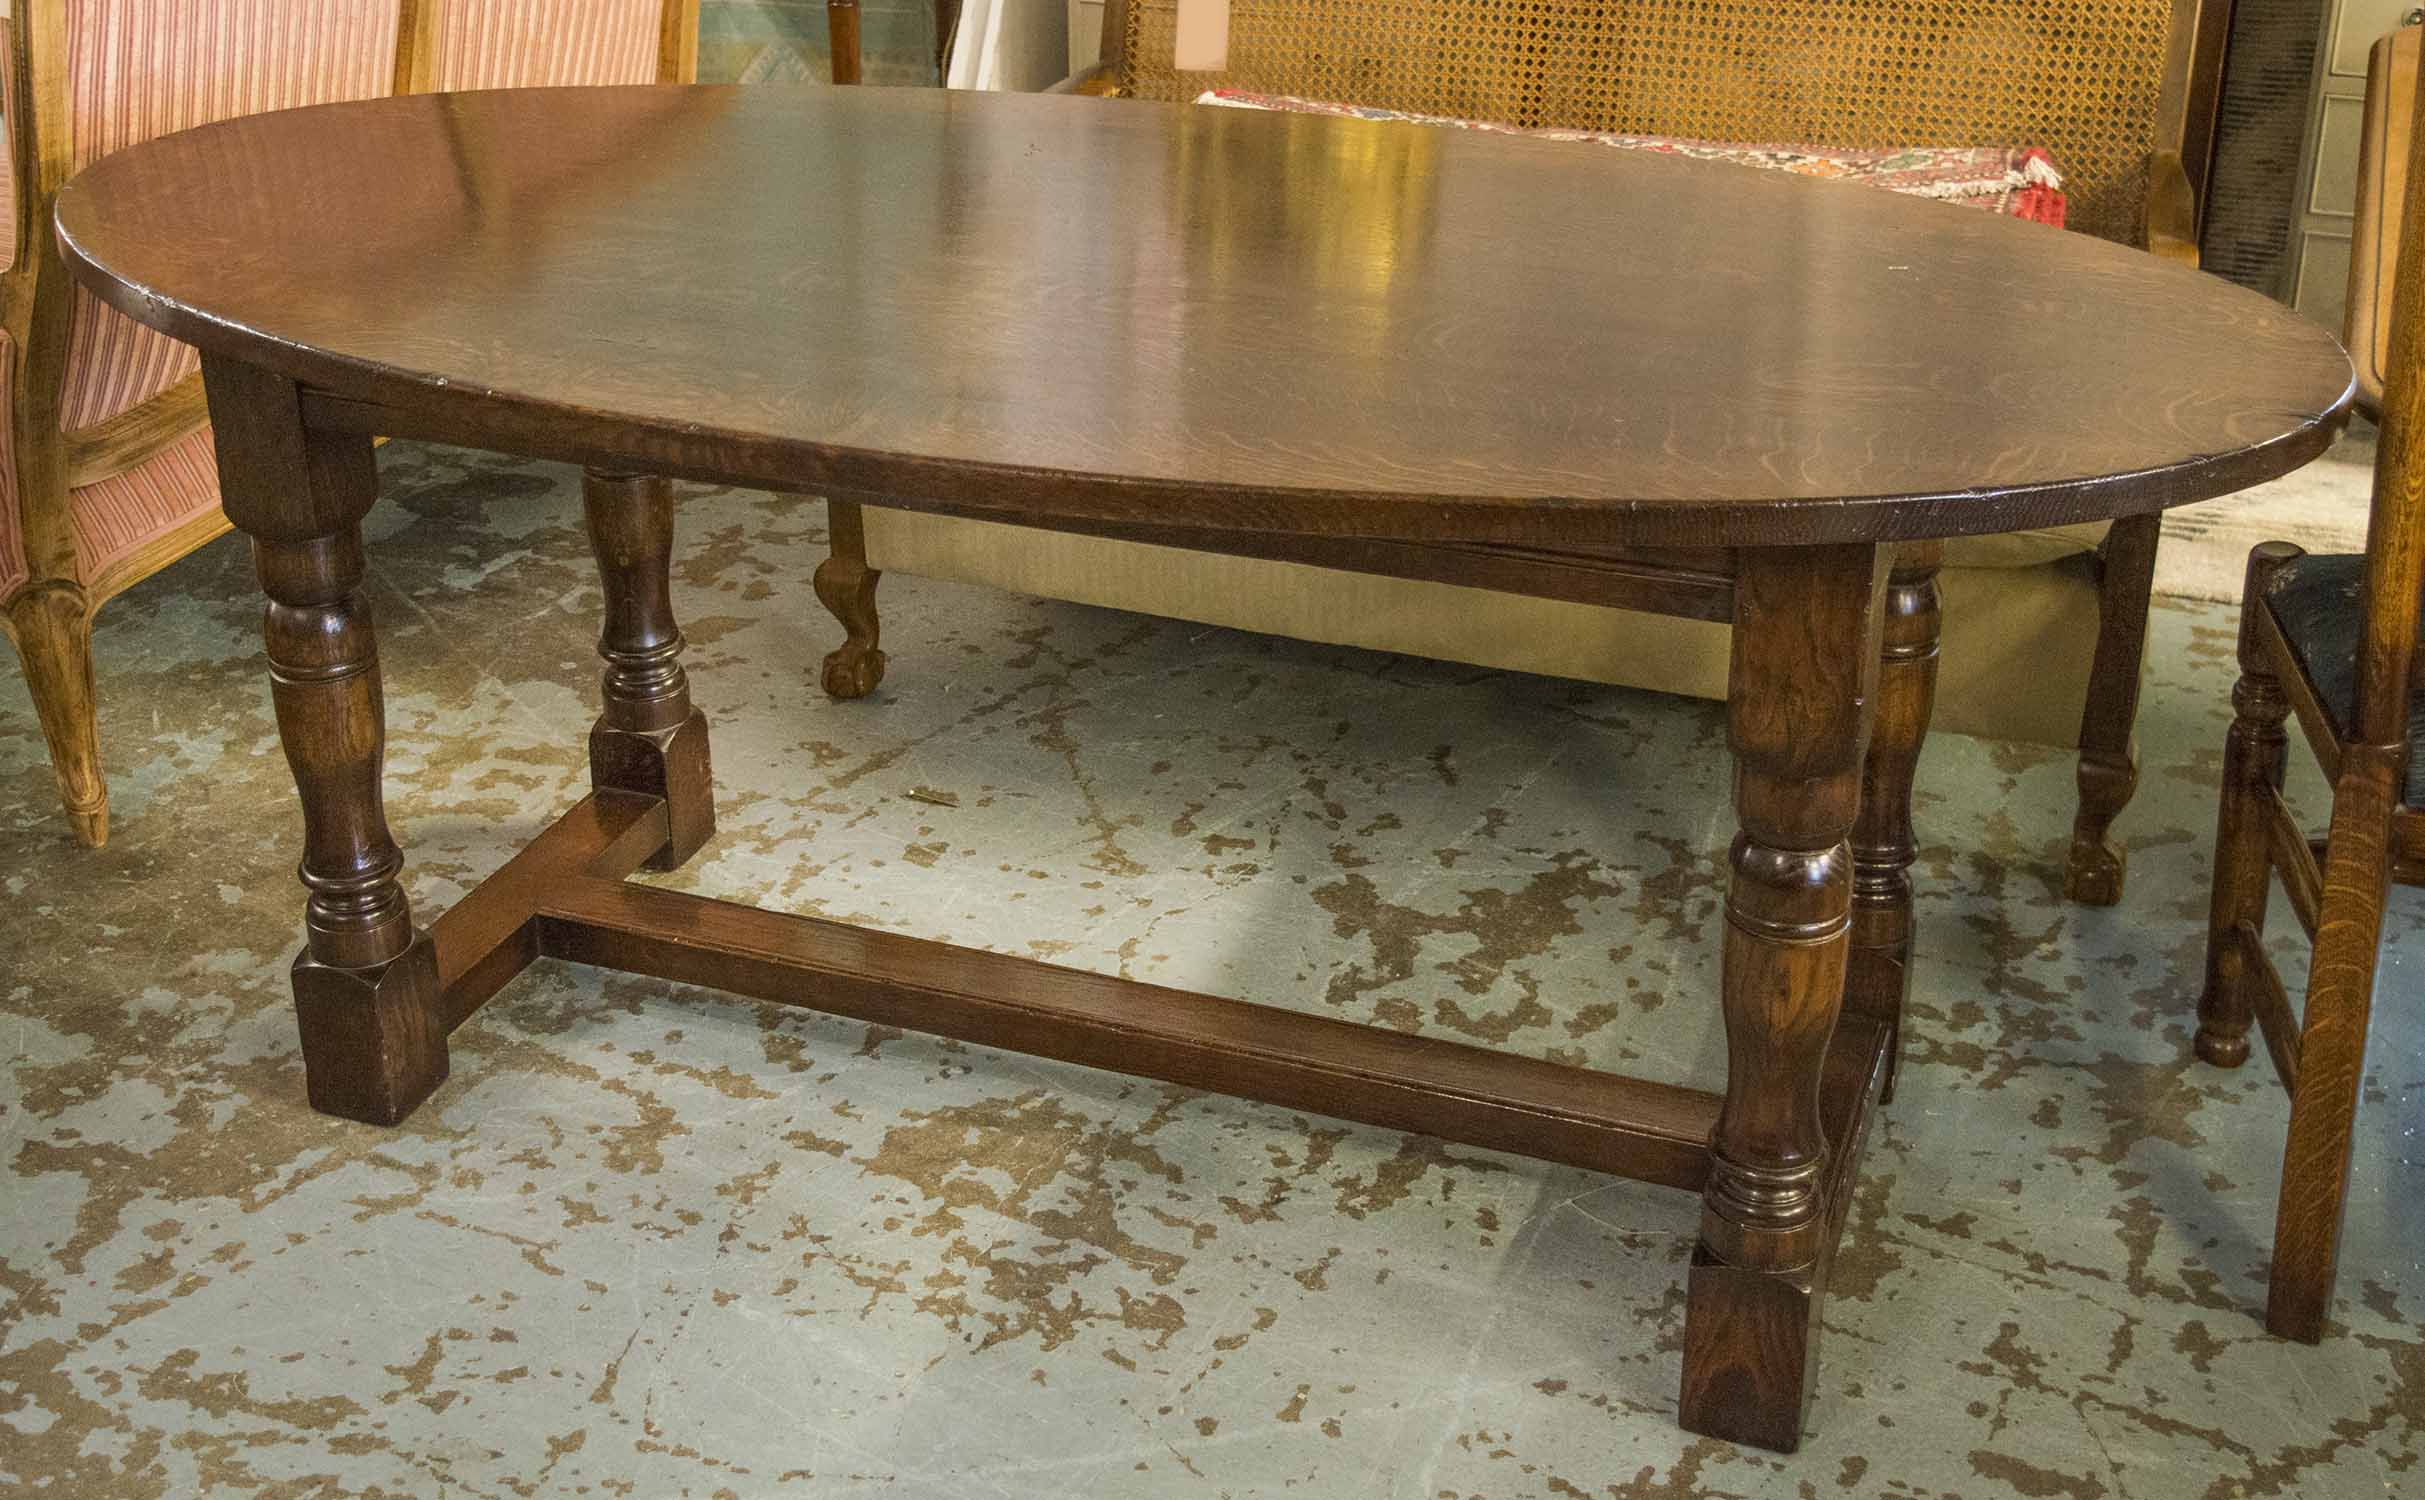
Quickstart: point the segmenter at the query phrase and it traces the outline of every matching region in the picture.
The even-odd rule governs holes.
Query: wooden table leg
[[[1914,927],[1911,867],[1918,857],[1911,805],[1915,773],[1932,715],[1939,659],[1940,609],[1937,581],[1943,544],[1929,541],[1897,548],[1887,590],[1876,714],[1863,771],[1860,808],[1851,841],[1854,859],[1851,936],[1845,1010],[1881,1020],[1894,1038],[1885,1088],[1891,1098],[1908,979]]]
[[[364,568],[359,522],[377,497],[371,438],[306,430],[293,383],[249,367],[204,361],[226,512],[254,540],[257,570],[267,596],[265,637],[276,719],[303,805],[305,840],[299,875],[307,889],[306,946],[291,970],[310,1104],[323,1112],[382,1125],[399,1122],[446,1077],[448,1065],[434,945],[414,925],[399,878],[403,858],[388,829],[382,802],[383,706],[375,636],[368,603],[360,591]]]
[[[1827,1193],[1828,1144],[1820,1115],[1820,1076],[1844,999],[1852,889],[1851,846],[1879,663],[1884,552],[1873,545],[1740,551],[1728,713],[1740,831],[1732,847],[1721,979],[1730,1069],[1689,1281],[1680,1420],[1691,1431],[1786,1452],[1798,1447],[1811,1392],[1826,1255],[1838,1217]]]
[[[2126,851],[2111,835],[2111,826],[2135,794],[2138,778],[2137,754],[2133,738],[2142,683],[2144,651],[2160,528],[2158,515],[2124,517],[2115,522],[2102,550],[2103,571],[2099,589],[2100,633],[2092,664],[2080,735],[2077,780],[2079,803],[2065,878],[2066,899],[2083,904],[2109,906],[2120,902],[2126,874]]]
[[[811,583],[819,599],[845,630],[846,643],[823,659],[822,682],[826,693],[840,699],[856,699],[870,694],[882,681],[887,659],[880,647],[880,624],[876,604],[876,589],[882,575],[867,563],[863,507],[858,502],[828,499],[830,556],[815,569]]]
[[[589,739],[593,788],[663,797],[668,809],[669,841],[646,861],[651,870],[675,869],[699,849],[713,833],[714,815],[707,720],[691,703],[687,678],[679,659],[685,644],[669,600],[674,511],[670,483],[663,477],[590,471],[583,477],[585,517],[606,600],[601,635],[603,709]]]

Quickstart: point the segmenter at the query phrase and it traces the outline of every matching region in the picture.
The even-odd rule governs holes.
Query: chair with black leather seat
[[[2378,44],[2371,73],[2348,343],[2358,353],[2362,392],[2383,421],[2366,553],[2356,556],[2309,555],[2286,543],[2266,542],[2251,553],[2241,626],[2235,716],[2226,747],[2207,958],[2195,1046],[2203,1060],[2229,1068],[2246,1060],[2253,1020],[2291,1100],[2266,1322],[2277,1335],[2316,1342],[2331,1306],[2384,912],[2391,882],[2425,886],[2425,646],[2420,640],[2420,595],[2425,577],[2425,248],[2404,183],[2422,168],[2415,108],[2420,34],[2412,28]],[[2333,787],[2331,822],[2318,850],[2283,797],[2287,718],[2293,714]],[[2314,948],[2304,1010],[2296,1016],[2262,939],[2273,875]]]

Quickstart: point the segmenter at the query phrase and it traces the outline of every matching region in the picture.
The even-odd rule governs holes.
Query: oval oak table
[[[1554,142],[1305,116],[937,91],[624,88],[402,98],[243,119],[112,155],[58,195],[58,247],[83,284],[126,315],[200,347],[228,513],[255,543],[275,714],[303,801],[307,944],[292,974],[312,1106],[394,1123],[446,1076],[446,1035],[537,956],[637,972],[1699,1190],[1704,1202],[1689,1277],[1680,1418],[1689,1429],[1790,1451],[1805,1424],[1822,1294],[1868,1119],[1891,1080],[1910,942],[1910,785],[1934,684],[1934,538],[2147,513],[2276,477],[2320,453],[2345,419],[2352,371],[2332,339],[2259,296],[2092,239],[1861,188]],[[623,879],[684,862],[713,830],[706,719],[691,704],[669,599],[670,475],[1048,526],[1424,544],[1732,548],[1729,722],[1737,808],[1720,978],[1729,1074],[1722,1096],[669,892]],[[591,795],[425,931],[412,923],[381,798],[382,706],[360,535],[383,433],[578,462],[606,600]]]

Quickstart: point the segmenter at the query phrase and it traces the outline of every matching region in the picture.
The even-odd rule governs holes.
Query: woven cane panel
[[[1842,147],[2010,145],[2047,148],[2064,174],[2071,226],[2118,240],[2137,241],[2176,0],[1631,0],[1232,0],[1227,72],[1174,72],[1175,0],[1131,0],[1122,71],[1125,92],[1148,99],[1187,100],[1208,87],[1231,87],[1531,126],[1556,126],[1752,142],[1790,142]]]

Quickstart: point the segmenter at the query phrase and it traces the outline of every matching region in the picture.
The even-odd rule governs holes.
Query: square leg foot
[[[678,868],[702,847],[714,832],[714,803],[707,720],[702,712],[694,708],[682,723],[666,729],[643,731],[619,729],[600,719],[589,736],[593,787],[660,797],[666,801],[670,833],[667,845],[651,856],[644,867],[661,872]]]
[[[1689,1272],[1684,1368],[1678,1421],[1687,1431],[1782,1453],[1795,1452],[1801,1440],[1815,1379],[1821,1297],[1812,1267],[1769,1273],[1721,1263],[1705,1246],[1697,1246]]]
[[[299,953],[291,974],[306,1071],[308,1102],[318,1112],[381,1126],[401,1123],[448,1075],[449,1065],[435,947],[427,933],[416,930],[403,954],[383,965],[358,969],[335,968]]]

